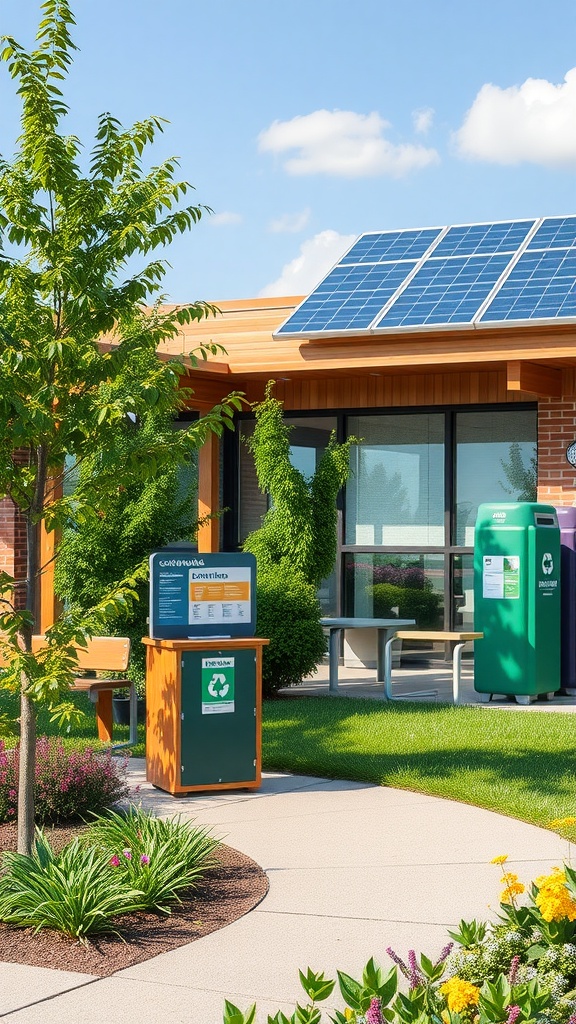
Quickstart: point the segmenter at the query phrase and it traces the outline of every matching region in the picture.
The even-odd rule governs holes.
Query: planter
[[[113,720],[116,725],[129,725],[130,721],[130,700],[128,696],[113,696],[112,704],[113,706]],[[146,707],[144,698],[139,698],[137,704],[137,717],[139,722],[145,721],[145,713]]]
[[[344,631],[344,657],[343,662],[345,667],[358,668],[377,669],[377,629],[368,627]],[[392,648],[392,667],[400,667],[402,641],[398,639]]]

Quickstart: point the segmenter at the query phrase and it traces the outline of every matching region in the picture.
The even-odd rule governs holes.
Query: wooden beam
[[[543,397],[562,397],[562,370],[542,364],[518,360],[507,362],[507,391],[519,391]]]
[[[198,472],[198,515],[200,519],[218,512],[220,505],[219,439],[212,431],[199,451]],[[200,526],[198,533],[198,552],[217,552],[219,548],[219,518],[211,518],[204,525]]]
[[[54,579],[55,557],[61,536],[61,530],[54,530],[48,533],[43,522],[39,525],[40,539],[40,563],[43,568],[40,583],[40,619],[38,632],[42,634],[55,622],[62,609],[62,603],[54,591]],[[50,477],[47,482],[47,494],[50,500],[59,500],[62,496],[62,485],[61,480]]]

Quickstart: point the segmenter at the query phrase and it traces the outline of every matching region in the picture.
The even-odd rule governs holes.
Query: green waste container
[[[528,703],[541,693],[553,694],[560,686],[560,533],[555,509],[551,506],[529,502],[480,504],[475,529],[474,581],[475,600],[474,628],[485,636],[475,647],[475,689],[478,693],[515,695],[518,703]]]

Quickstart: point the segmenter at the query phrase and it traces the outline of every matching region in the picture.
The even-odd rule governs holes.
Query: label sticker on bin
[[[483,560],[483,598],[496,599],[516,599],[520,597],[520,556],[504,556],[484,555]]]
[[[234,693],[235,689],[235,657],[207,657],[202,659],[201,676],[202,700],[202,714],[234,713],[235,709]]]

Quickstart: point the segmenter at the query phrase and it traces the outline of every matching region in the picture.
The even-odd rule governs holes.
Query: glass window
[[[361,416],[348,418],[348,433],[361,439],[361,443],[353,447],[351,453],[351,471],[346,490],[346,543],[354,545],[412,546],[439,546],[444,544],[444,414],[416,414],[411,415]]]
[[[444,618],[444,556],[439,554],[413,554],[347,553],[345,557],[345,614],[350,616],[384,618],[400,618],[415,619],[417,627],[423,629],[442,629]]]
[[[535,501],[537,477],[537,414],[535,410],[497,410],[486,412],[461,412],[456,415],[456,498],[454,543],[459,546],[473,547],[474,542],[474,529],[478,506],[481,502],[514,501]]]
[[[474,557],[471,553],[464,555],[455,555],[453,562],[453,622],[455,630],[470,632],[474,630]]]

